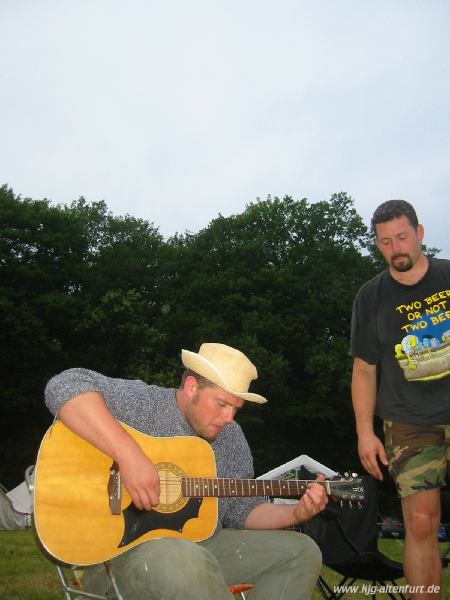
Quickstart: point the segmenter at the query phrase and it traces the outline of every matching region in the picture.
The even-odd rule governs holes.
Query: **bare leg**
[[[437,599],[441,598],[442,571],[437,534],[440,520],[440,489],[431,489],[410,495],[402,499],[402,504],[405,528],[404,566],[406,581],[413,589],[409,597],[413,600]],[[430,586],[434,587],[434,591],[430,591]]]

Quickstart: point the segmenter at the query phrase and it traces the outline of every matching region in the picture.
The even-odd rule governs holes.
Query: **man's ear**
[[[190,375],[185,378],[183,389],[186,394],[191,398],[192,397],[197,393],[198,383],[195,377],[191,375]]]
[[[420,242],[422,242],[422,241],[424,237],[424,230],[423,225],[419,224],[418,223],[417,230],[417,235]]]

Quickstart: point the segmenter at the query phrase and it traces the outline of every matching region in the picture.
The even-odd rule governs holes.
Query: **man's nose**
[[[236,413],[235,409],[231,406],[228,406],[224,408],[224,416],[225,418],[227,423],[231,423],[234,419],[235,413]]]
[[[397,254],[397,253],[401,252],[401,241],[397,239],[394,238],[392,242],[392,249],[393,253]]]

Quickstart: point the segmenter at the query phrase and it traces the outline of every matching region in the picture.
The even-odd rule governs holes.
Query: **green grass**
[[[57,578],[54,564],[45,557],[38,548],[31,530],[22,531],[0,531],[0,600],[61,600],[63,596]],[[379,545],[380,550],[392,559],[402,561],[402,541],[390,540],[380,540]],[[339,583],[340,575],[323,566],[322,574],[331,587]],[[450,592],[450,570],[448,567],[444,573],[444,590]],[[366,600],[370,597],[366,594],[354,593],[350,596],[346,596],[346,600]],[[321,594],[316,590],[313,596],[313,600],[321,600]],[[377,598],[383,600],[389,596],[380,593]],[[444,592],[442,598],[450,597]],[[398,581],[399,585],[404,583],[403,579]],[[446,546],[442,544],[442,549]]]
[[[0,600],[61,600],[62,596],[56,577],[56,572],[53,564],[48,561],[41,553],[36,544],[31,529],[21,531],[0,531]]]

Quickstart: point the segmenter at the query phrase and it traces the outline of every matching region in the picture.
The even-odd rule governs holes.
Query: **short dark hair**
[[[188,369],[182,374],[181,383],[181,387],[183,387],[187,377],[190,376],[194,377],[197,381],[197,387],[199,390],[204,389],[210,387],[218,387],[208,379],[200,375],[192,370]]]
[[[394,200],[389,200],[379,205],[375,211],[371,220],[372,233],[376,234],[376,225],[378,224],[387,222],[399,217],[406,216],[413,227],[417,230],[418,224],[418,219],[415,210],[412,205],[404,200],[398,199],[392,199]]]

